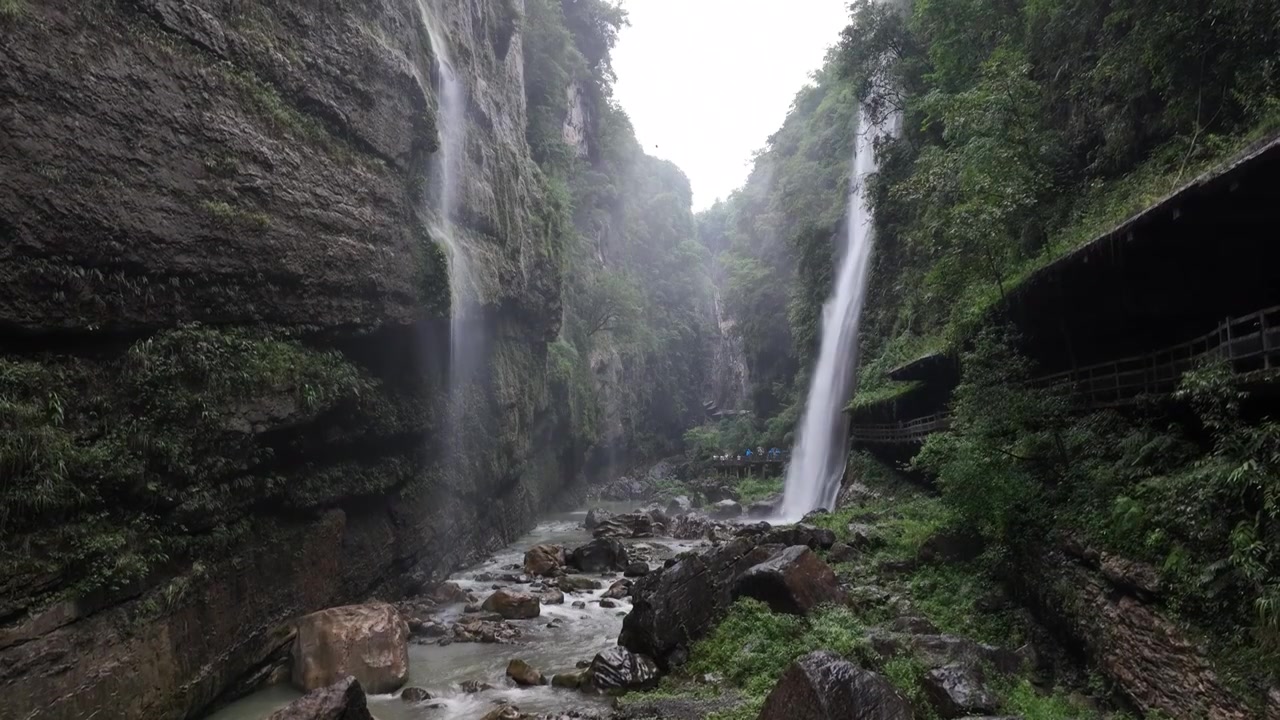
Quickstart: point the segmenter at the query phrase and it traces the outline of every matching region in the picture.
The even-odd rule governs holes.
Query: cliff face
[[[387,597],[413,589],[528,528],[539,511],[578,479],[581,449],[556,445],[566,421],[546,372],[546,346],[560,325],[560,280],[537,174],[524,139],[525,107],[517,5],[507,0],[468,0],[427,6],[468,89],[467,138],[457,214],[480,284],[483,380],[467,394],[469,430],[484,432],[451,451],[441,447],[450,297],[445,260],[432,235],[433,154],[438,148],[437,66],[420,5],[413,0],[381,0],[352,4],[224,0],[110,0],[104,3],[28,0],[0,18],[0,372],[0,459],[11,476],[0,497],[0,675],[7,713],[30,718],[78,718],[112,706],[121,718],[194,717],[264,672],[285,641],[278,629],[292,616],[378,593]]]

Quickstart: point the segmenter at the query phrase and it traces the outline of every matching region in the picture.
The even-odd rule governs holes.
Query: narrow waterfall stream
[[[874,142],[889,131],[892,119],[883,119],[877,123],[868,122],[865,112],[860,112],[853,162],[845,248],[833,293],[824,305],[819,356],[811,378],[804,414],[797,430],[797,445],[787,472],[781,516],[794,520],[819,507],[832,508],[839,490],[847,449],[847,439],[841,412],[851,396],[857,363],[858,331],[874,237],[872,217],[865,191],[865,180],[877,170]]]
[[[513,643],[454,642],[447,645],[413,642],[409,648],[409,677],[406,687],[420,687],[431,693],[433,699],[418,703],[403,702],[398,693],[370,696],[370,709],[379,720],[476,720],[503,701],[515,704],[525,713],[560,713],[607,709],[608,697],[548,686],[517,688],[504,675],[509,660],[520,658],[547,675],[574,670],[576,662],[591,659],[595,654],[616,645],[624,615],[632,609],[629,599],[617,599],[615,607],[601,607],[599,600],[614,577],[599,577],[591,572],[582,575],[601,580],[602,589],[565,593],[565,604],[543,604],[539,618],[507,621],[522,633]],[[537,544],[554,544],[572,548],[589,542],[593,536],[583,526],[585,510],[551,516],[529,533],[484,562],[453,575],[450,580],[482,600],[497,587],[530,588],[502,579],[518,572],[526,550]],[[302,694],[286,684],[272,686],[240,700],[213,714],[208,720],[262,720]],[[649,565],[660,568],[663,560],[698,544],[654,536],[637,541],[625,541],[630,550],[650,553]],[[461,618],[465,606],[460,603],[440,606],[435,618],[447,624]],[[469,680],[494,686],[479,692],[466,693],[461,686]],[[584,601],[585,607],[573,608],[574,601]]]

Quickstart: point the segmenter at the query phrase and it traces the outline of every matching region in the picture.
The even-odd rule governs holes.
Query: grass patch
[[[779,477],[764,478],[754,477],[749,477],[739,482],[736,488],[739,501],[744,504],[748,504],[780,494],[783,490],[784,480]]]
[[[230,225],[239,225],[261,230],[270,227],[270,218],[266,214],[256,211],[247,210],[233,206],[224,201],[205,200],[199,203],[199,207],[210,216],[222,223]]]
[[[23,15],[27,12],[28,8],[26,0],[0,0],[0,18],[17,18]]]

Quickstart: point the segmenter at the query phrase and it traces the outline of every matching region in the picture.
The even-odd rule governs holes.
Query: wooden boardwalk
[[[725,460],[715,460],[714,465],[718,474],[739,477],[747,477],[753,475],[764,477],[772,475],[781,475],[788,455],[784,453],[777,459],[737,457]]]
[[[1197,338],[1144,355],[1120,359],[1035,378],[1030,385],[1045,388],[1059,388],[1070,394],[1084,409],[1097,409],[1134,404],[1140,397],[1164,395],[1175,391],[1185,373],[1212,359],[1223,360],[1238,374],[1280,369],[1280,305],[1237,318],[1225,320],[1213,331]],[[944,412],[897,423],[855,424],[850,427],[851,439],[856,443],[873,444],[921,444],[928,435],[950,428],[950,414]]]

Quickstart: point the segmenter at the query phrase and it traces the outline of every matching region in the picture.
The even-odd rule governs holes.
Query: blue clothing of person
[[[745,456],[749,458],[752,456],[752,452],[749,448],[745,452]]]

